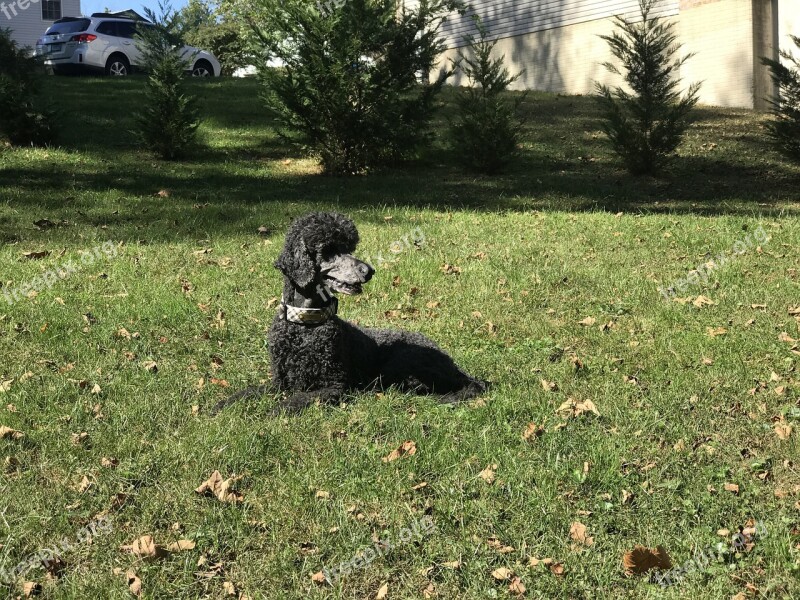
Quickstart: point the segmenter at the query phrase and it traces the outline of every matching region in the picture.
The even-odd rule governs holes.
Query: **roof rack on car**
[[[78,21],[83,19],[86,17],[64,17],[54,21],[54,23],[58,23],[71,22]]]
[[[112,13],[104,13],[100,12],[91,14],[91,17],[96,18],[112,18],[127,19],[146,22],[151,22],[131,9],[123,11]]]

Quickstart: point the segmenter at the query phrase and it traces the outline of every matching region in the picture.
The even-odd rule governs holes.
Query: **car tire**
[[[201,59],[196,62],[193,67],[191,73],[191,77],[212,77],[214,73],[212,65],[205,59]]]
[[[105,69],[105,74],[108,76],[115,76],[122,77],[130,75],[131,71],[130,63],[124,55],[120,54],[114,54],[107,61]]]

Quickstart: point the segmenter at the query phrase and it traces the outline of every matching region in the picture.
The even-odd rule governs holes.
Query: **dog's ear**
[[[315,275],[315,263],[308,250],[302,238],[297,238],[293,243],[287,241],[280,255],[275,263],[275,267],[298,286],[303,289],[313,282]]]

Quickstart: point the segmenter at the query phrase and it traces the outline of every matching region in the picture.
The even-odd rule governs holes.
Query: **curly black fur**
[[[318,399],[324,402],[337,401],[347,390],[373,390],[394,387],[407,392],[438,395],[442,403],[453,403],[479,395],[489,388],[488,382],[469,376],[456,365],[451,357],[421,333],[392,330],[360,328],[335,316],[320,325],[298,324],[287,320],[282,308],[275,318],[268,335],[274,388],[288,395],[277,410],[298,411]],[[285,275],[283,295],[286,305],[311,308],[324,307],[332,301],[330,291],[339,288],[358,293],[362,284],[369,280],[374,272],[373,268],[351,256],[360,238],[352,220],[338,213],[312,213],[294,221],[287,235],[284,248],[274,265]],[[219,404],[216,410],[242,397],[261,395],[271,390],[267,385],[242,391]]]

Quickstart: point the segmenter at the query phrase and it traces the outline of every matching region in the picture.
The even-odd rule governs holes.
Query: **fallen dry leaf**
[[[526,588],[519,577],[514,577],[509,585],[509,592],[518,596],[522,595],[526,592]]]
[[[577,417],[586,412],[590,412],[600,417],[600,414],[592,400],[576,401],[575,399],[569,398],[558,407],[556,413],[566,417]]]
[[[495,479],[498,466],[497,464],[490,464],[478,474],[487,484],[492,484]]]
[[[232,489],[232,485],[241,477],[234,477],[224,480],[220,472],[216,469],[212,474],[209,479],[202,483],[199,487],[195,489],[195,492],[201,495],[212,495],[221,501],[231,503],[240,503],[243,499],[243,495]]]
[[[493,577],[497,580],[501,581],[509,579],[513,576],[513,571],[505,567],[500,567],[491,572],[492,577]]]
[[[42,586],[37,582],[28,581],[23,583],[23,597],[28,598],[41,594],[42,590]]]
[[[595,324],[596,323],[596,319],[594,317],[588,316],[577,323],[586,326],[591,326]]]
[[[120,550],[133,554],[137,557],[146,560],[152,560],[164,557],[167,553],[165,548],[155,543],[152,535],[145,535],[133,541],[131,544],[120,546]]]
[[[403,442],[399,447],[394,450],[388,455],[382,458],[382,462],[390,462],[398,459],[404,456],[413,456],[416,452],[416,445],[414,441],[409,440]]]
[[[691,303],[698,308],[702,308],[705,306],[709,306],[717,304],[712,300],[704,295],[700,295]]]
[[[103,457],[100,462],[101,466],[105,468],[116,468],[119,464],[119,460],[115,458],[111,457]]]
[[[775,424],[774,430],[777,436],[781,440],[787,440],[791,435],[793,431],[793,426],[783,421],[780,421]]]
[[[727,491],[737,495],[739,494],[740,489],[738,485],[733,483],[725,483],[724,486],[725,491]]]
[[[539,437],[543,434],[545,430],[543,426],[538,426],[535,422],[530,422],[522,434],[522,439],[531,442],[535,439]]]
[[[388,582],[386,582],[380,587],[375,596],[376,600],[384,600],[387,598],[388,594]]]
[[[31,260],[36,260],[44,258],[50,255],[50,251],[33,251],[31,252],[25,252],[21,255],[26,259]]]
[[[142,590],[142,584],[140,579],[133,570],[128,570],[126,573],[126,578],[130,593],[137,597],[141,596]]]
[[[545,391],[553,392],[558,390],[558,386],[556,382],[552,381],[547,381],[545,378],[540,380],[542,387]]]
[[[712,337],[722,336],[727,334],[727,329],[723,327],[718,327],[714,328],[710,327],[706,327],[706,332],[707,336]]]
[[[627,574],[642,574],[652,569],[669,570],[672,566],[671,561],[664,547],[660,546],[654,549],[636,545],[632,551],[626,552],[623,556],[623,565]]]
[[[7,439],[18,440],[24,437],[24,433],[10,428],[6,426],[0,426],[0,439]]]
[[[0,393],[8,392],[10,390],[11,386],[14,381],[14,379],[10,379],[6,380],[0,380]]]
[[[150,372],[155,373],[158,371],[158,364],[154,361],[143,361],[142,365],[146,370]]]
[[[796,340],[789,335],[789,334],[785,332],[781,332],[778,337],[779,341],[790,343],[794,343],[798,340]]]
[[[196,543],[191,540],[182,539],[175,542],[171,543],[166,546],[166,550],[173,553],[192,550],[196,547]]]
[[[326,577],[322,570],[311,575],[311,580],[315,583],[320,584],[324,584],[326,581]]]
[[[585,525],[578,521],[571,523],[569,534],[571,539],[585,546],[589,546],[593,545],[594,541],[593,537],[587,535],[587,529]]]

